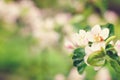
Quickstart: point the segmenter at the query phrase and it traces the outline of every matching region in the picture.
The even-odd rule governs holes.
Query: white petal
[[[98,43],[93,43],[91,47],[92,50],[94,51],[98,51],[102,48],[101,47]]]
[[[120,55],[120,53],[116,53],[118,54],[119,57]]]
[[[96,25],[92,28],[91,32],[93,32],[91,33],[95,35],[100,33],[101,32],[101,28],[100,25]]]
[[[84,30],[79,30],[79,35],[84,37],[86,35],[86,31]]]
[[[106,44],[105,44],[104,40],[103,42],[100,42],[99,45],[103,48],[105,49]]]
[[[79,45],[82,47],[84,47],[88,45],[88,41],[85,37],[84,39],[80,39],[79,41]]]
[[[76,32],[75,34],[73,34],[71,38],[71,42],[76,46],[78,46],[79,40],[78,41],[79,36]]]
[[[87,46],[86,45],[85,50],[86,55],[90,55],[93,51],[92,51],[91,47]]]
[[[65,47],[68,49],[74,49],[75,47],[72,42],[71,42],[67,40],[65,40]]]
[[[102,49],[100,48],[105,48],[105,42],[101,42],[99,43],[93,43],[91,47],[92,51],[98,51]]]
[[[115,46],[116,46],[120,45],[120,40],[117,40],[116,44],[115,42]]]
[[[100,32],[100,36],[105,40],[109,35],[109,30],[110,29],[106,28],[104,29]]]
[[[119,56],[120,54],[120,40],[118,40],[115,44],[115,48],[118,53]]]
[[[94,42],[95,40],[94,41],[94,36],[95,35],[91,34],[91,32],[87,32],[86,36],[88,41]]]

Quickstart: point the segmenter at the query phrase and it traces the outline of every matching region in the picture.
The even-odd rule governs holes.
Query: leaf
[[[115,60],[120,64],[120,60],[119,56],[118,56],[116,51],[112,50],[108,50],[110,51],[107,51],[107,55],[111,58]]]
[[[89,64],[93,66],[100,66],[104,65],[105,61],[104,55],[105,57],[105,55],[103,51],[97,51],[93,53],[88,57],[87,61],[88,63]]]
[[[77,68],[78,71],[81,75],[83,73],[87,65],[84,63],[84,62],[83,60]]]
[[[120,63],[120,58],[117,53],[116,50],[115,50],[113,45],[109,44],[106,46],[106,54],[111,58],[117,61],[118,63],[119,65]]]
[[[84,61],[84,59],[85,53],[84,48],[78,48],[74,50],[74,53],[72,58],[73,60],[73,64],[76,68],[77,67],[79,73],[82,74],[82,73],[85,69],[87,65],[86,64]]]
[[[107,44],[106,48],[104,49],[108,49],[112,47],[114,46],[111,44]]]
[[[83,59],[85,55],[84,49],[82,48],[78,48],[74,50],[74,53],[72,58],[73,60],[73,65],[77,67],[83,60]]]
[[[116,72],[120,73],[120,65],[113,59],[109,58],[109,60],[108,60],[110,63],[112,67]]]
[[[83,62],[83,59],[81,60],[78,59],[77,61],[77,59],[73,61],[73,64],[75,67],[79,66],[80,63]]]
[[[83,48],[78,48],[74,50],[74,53],[72,59],[77,59],[75,58],[83,59],[84,55],[85,57],[85,52]]]
[[[91,27],[89,26],[84,27],[86,28],[82,28],[87,31],[91,30]]]

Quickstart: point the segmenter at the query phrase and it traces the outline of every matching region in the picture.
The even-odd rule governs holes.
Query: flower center
[[[98,33],[97,35],[95,35],[94,39],[96,40],[94,41],[100,42],[104,40]]]

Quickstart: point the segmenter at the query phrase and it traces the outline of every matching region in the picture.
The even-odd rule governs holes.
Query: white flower
[[[70,39],[65,42],[65,46],[69,49],[73,49],[79,47],[84,47],[88,45],[87,34],[87,32],[83,30],[80,30],[79,33],[74,33],[71,37]]]
[[[100,42],[105,40],[109,35],[109,29],[107,28],[101,29],[100,25],[95,25],[91,30],[90,32],[87,32],[87,37],[89,41],[94,42]]]
[[[118,40],[115,44],[115,48],[118,54],[119,57],[120,55],[120,40]]]
[[[77,33],[73,34],[72,38],[72,42],[75,46],[79,47],[83,47],[87,45],[88,45],[87,34],[87,32],[83,30],[80,30],[79,33]]]
[[[90,46],[86,46],[85,49],[86,56],[84,58],[85,63],[88,65],[89,65],[87,62],[87,60],[90,54],[91,54],[97,51],[101,51],[102,47],[104,50],[105,46],[105,42],[101,42],[97,43],[93,43],[90,48]]]
[[[68,49],[73,50],[75,47],[73,43],[67,40],[65,40],[65,47]]]
[[[107,68],[103,68],[99,71],[98,72],[95,77],[95,80],[112,80],[109,72]]]
[[[105,20],[110,23],[114,23],[114,25],[117,21],[118,23],[118,15],[113,11],[106,11],[104,15]]]
[[[63,25],[68,23],[70,19],[70,14],[60,13],[55,16],[55,20],[58,25]]]

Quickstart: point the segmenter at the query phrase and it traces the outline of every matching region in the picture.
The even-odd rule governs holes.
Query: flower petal
[[[65,40],[65,47],[68,49],[74,49],[75,47],[72,42],[71,42],[67,40]]]
[[[91,32],[93,32],[91,33],[95,35],[100,33],[101,32],[101,28],[100,25],[96,25],[92,28]]]
[[[93,36],[91,32],[87,32],[86,36],[88,40],[88,41],[92,42],[96,41],[94,39],[94,34]]]
[[[79,35],[85,37],[86,35],[86,31],[84,30],[79,30]]]
[[[76,33],[74,33],[71,38],[71,42],[76,46],[80,45],[79,44],[79,38],[78,40],[79,35]]]
[[[100,48],[105,48],[105,42],[100,42],[98,43],[93,43],[91,47],[92,51],[97,51],[102,49]]]
[[[87,46],[86,45],[85,50],[86,55],[90,55],[93,51],[92,51],[91,47]]]
[[[115,44],[115,48],[118,53],[119,57],[120,55],[120,40],[118,40]]]
[[[110,29],[106,28],[104,29],[100,32],[100,36],[105,40],[109,35],[109,30]]]

